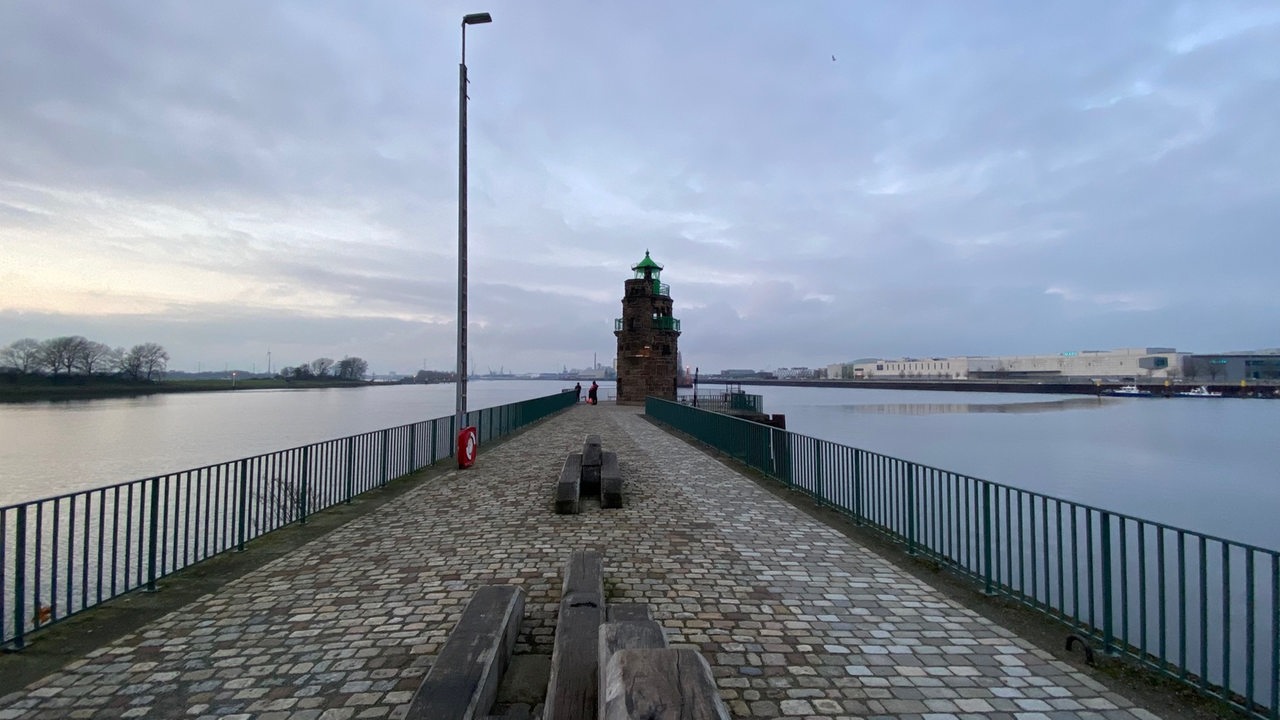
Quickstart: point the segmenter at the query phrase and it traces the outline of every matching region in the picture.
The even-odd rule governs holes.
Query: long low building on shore
[[[1051,379],[1084,378],[1109,382],[1122,381],[1180,380],[1222,383],[1256,380],[1280,381],[1280,353],[1230,353],[1211,355],[1187,353],[1164,347],[1144,347],[1107,350],[1089,350],[1067,351],[1050,355],[979,356],[883,359],[868,358],[827,366],[827,377],[834,379],[901,379],[910,378],[933,379]]]

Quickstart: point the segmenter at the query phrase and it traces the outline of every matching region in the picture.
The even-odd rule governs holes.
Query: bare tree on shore
[[[310,367],[312,374],[316,377],[324,377],[328,375],[329,371],[334,365],[334,360],[326,357],[322,357],[316,359],[311,362]]]
[[[17,369],[20,373],[25,374],[37,371],[43,365],[42,356],[43,350],[41,342],[31,338],[23,338],[12,343],[0,351],[0,364]]]
[[[347,357],[337,363],[337,375],[340,379],[349,380],[360,380],[367,374],[368,368],[368,363],[360,357]]]
[[[115,355],[115,351],[108,345],[98,342],[87,340],[79,346],[75,362],[77,368],[86,375],[92,375],[96,372],[110,372],[115,370],[119,363],[119,359]]]
[[[169,355],[162,346],[155,343],[144,343],[135,346],[125,353],[120,364],[121,372],[130,379],[151,382],[149,381],[162,379],[167,368]]]
[[[42,343],[41,364],[43,368],[48,369],[51,374],[56,375],[64,371],[68,374],[72,374],[75,370],[85,345],[89,342],[85,337],[76,335],[52,338]]]

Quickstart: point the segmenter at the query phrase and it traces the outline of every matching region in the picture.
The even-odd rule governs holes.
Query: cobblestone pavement
[[[529,594],[516,652],[550,654],[563,565],[574,547],[595,547],[605,553],[606,593],[610,601],[648,602],[674,645],[698,648],[712,665],[723,697],[735,717],[852,718],[882,716],[917,719],[980,718],[1031,720],[1054,718],[1152,719],[1156,716],[953,601],[639,416],[639,408],[580,405],[481,455],[475,468],[444,476],[179,610],[17,693],[0,698],[0,718],[142,717],[327,719],[400,717],[475,586],[492,583],[519,583]],[[628,494],[624,510],[603,510],[589,501],[577,517],[553,514],[553,487],[566,453],[579,448],[587,432],[601,433],[605,450],[617,451]]]

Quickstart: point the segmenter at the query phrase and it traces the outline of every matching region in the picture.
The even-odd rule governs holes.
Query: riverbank
[[[131,397],[163,393],[220,392],[271,389],[303,389],[371,386],[371,382],[332,379],[299,381],[271,378],[236,380],[189,380],[142,382],[106,377],[15,377],[0,381],[0,403],[10,403]]]
[[[704,379],[699,384],[713,386],[727,383],[743,385],[766,386],[844,388],[970,392],[1103,395],[1127,385],[1134,385],[1156,397],[1168,397],[1203,386],[1211,392],[1221,392],[1223,397],[1280,398],[1280,386],[1274,383],[1234,385],[1179,381],[1167,384],[1163,381],[1149,383],[1137,382],[1094,382],[1086,380],[1073,380],[967,379],[956,380],[940,379],[818,379],[777,380],[752,378]]]

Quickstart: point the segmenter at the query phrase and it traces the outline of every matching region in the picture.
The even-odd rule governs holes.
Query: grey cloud
[[[588,353],[610,354],[622,283],[647,248],[668,269],[686,362],[703,368],[816,364],[866,355],[1030,352],[1154,343],[1204,350],[1276,344],[1267,268],[1278,265],[1275,242],[1280,102],[1280,28],[1262,3],[1177,7],[1164,3],[809,3],[804,13],[771,3],[671,3],[623,5],[497,3],[494,24],[470,30],[472,344],[485,363],[524,371],[579,364]],[[90,327],[167,328],[202,354],[247,352],[286,330],[304,355],[337,354],[332,343],[350,338],[374,364],[451,367],[452,327],[406,323],[402,317],[452,317],[454,296],[458,15],[472,9],[450,4],[222,3],[212,6],[120,0],[92,5],[22,0],[0,6],[0,222],[7,231],[105,233],[113,205],[187,215],[197,227],[92,238],[117,254],[233,273],[265,297],[308,290],[348,299],[354,317],[280,318],[278,309],[224,309],[192,300],[186,317],[207,318],[208,336],[168,318],[74,318]],[[222,333],[234,325],[253,337],[239,344]],[[75,200],[80,192],[97,192],[98,205]],[[38,321],[88,334],[49,316]]]
[[[358,18],[342,17],[331,7],[282,3],[228,3],[198,10],[186,4],[124,2],[86,6],[75,3],[18,3],[12,40],[4,51],[7,129],[10,172],[24,174],[37,181],[54,171],[75,172],[80,182],[147,193],[233,191],[238,194],[304,192],[330,194],[373,180],[390,184],[408,179],[396,159],[380,154],[378,146],[389,138],[409,137],[422,108],[403,102],[419,75],[390,55]],[[440,132],[433,143],[421,140],[400,148],[411,159],[433,156],[447,168],[450,154],[436,152],[451,136]],[[448,191],[447,181],[434,188],[437,195]],[[433,190],[415,177],[419,190]]]

